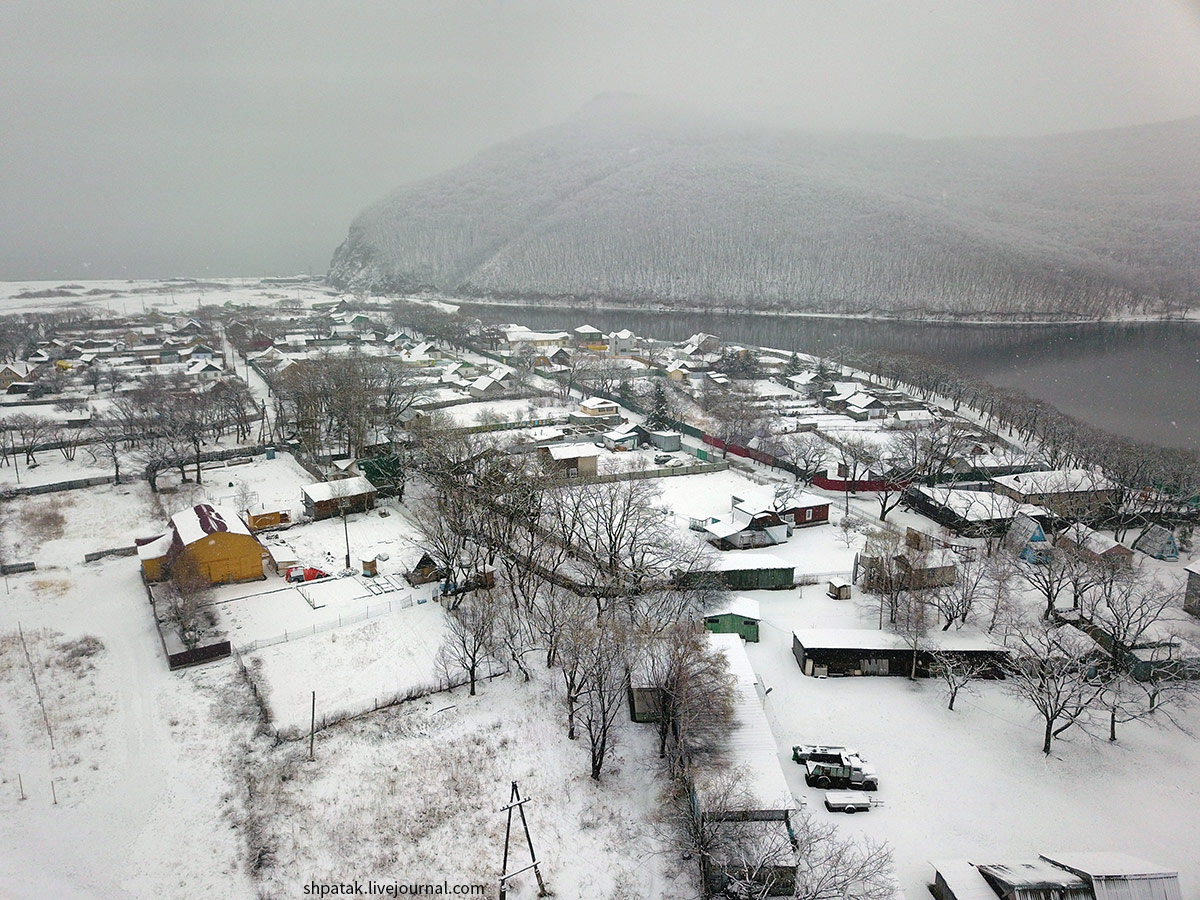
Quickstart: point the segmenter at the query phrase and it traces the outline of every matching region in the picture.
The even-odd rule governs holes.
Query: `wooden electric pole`
[[[521,799],[516,780],[511,783],[510,803],[500,809],[507,812],[507,820],[502,869],[499,888],[499,900],[507,900],[507,881],[515,876],[532,869],[539,885],[538,897],[546,897],[548,893],[535,854],[529,828],[523,807],[524,804],[530,802],[530,798]],[[514,808],[519,812],[529,851],[531,863],[511,873],[507,870]]]

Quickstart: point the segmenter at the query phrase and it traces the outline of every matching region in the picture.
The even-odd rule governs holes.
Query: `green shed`
[[[716,634],[737,634],[748,642],[759,642],[760,607],[757,601],[743,596],[737,596],[727,605],[707,614],[704,619],[705,629]]]
[[[772,554],[755,551],[725,551],[713,560],[712,571],[719,576],[726,586],[733,590],[789,589],[795,586],[794,565]]]

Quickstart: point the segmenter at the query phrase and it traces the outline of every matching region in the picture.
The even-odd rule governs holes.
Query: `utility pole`
[[[507,900],[507,881],[515,876],[532,869],[539,885],[538,897],[546,897],[548,894],[533,847],[529,828],[523,807],[524,804],[530,802],[530,798],[521,799],[516,780],[511,783],[510,803],[500,810],[507,813],[506,832],[499,893],[500,900]],[[532,863],[512,873],[507,870],[514,807],[519,812]]]
[[[346,552],[345,559],[345,569],[349,570],[351,567],[351,558],[348,534],[347,511],[349,504],[348,498],[342,498],[339,502],[339,506],[341,510],[344,528]]]

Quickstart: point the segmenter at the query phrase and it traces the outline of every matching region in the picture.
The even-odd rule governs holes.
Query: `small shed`
[[[847,580],[842,578],[830,579],[828,585],[827,596],[835,600],[850,600],[852,597],[852,584]]]
[[[646,440],[657,449],[667,452],[678,451],[682,449],[681,433],[674,431],[654,431],[642,429],[642,432]]]
[[[1156,559],[1170,561],[1178,560],[1179,556],[1178,549],[1173,531],[1168,529],[1161,525],[1156,524],[1151,526],[1134,541],[1132,548]]]
[[[405,579],[411,585],[416,586],[438,581],[447,576],[446,570],[439,565],[428,552],[424,552],[410,570],[404,574]]]
[[[735,596],[730,603],[706,615],[704,619],[705,628],[710,632],[716,634],[737,634],[748,642],[759,642],[759,624],[761,620],[759,601],[743,596]]]
[[[375,507],[376,489],[365,476],[355,477],[307,485],[302,488],[302,497],[306,514],[315,520],[321,520],[338,515],[344,510],[348,512],[364,512]]]
[[[247,510],[247,525],[253,533],[267,529],[283,527],[291,524],[291,509],[272,508],[262,504],[258,504]]]
[[[614,430],[605,433],[602,438],[606,448],[615,451],[627,451],[636,449],[639,441],[639,437],[636,431],[628,431]]]

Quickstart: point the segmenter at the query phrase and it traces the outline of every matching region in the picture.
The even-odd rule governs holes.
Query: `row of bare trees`
[[[949,706],[981,676],[995,673],[991,663],[973,663],[938,647],[940,641],[929,633],[972,624],[993,634],[1011,653],[1003,669],[1008,689],[1035,709],[1043,724],[1043,752],[1050,753],[1053,741],[1072,727],[1117,741],[1119,725],[1151,717],[1180,726],[1178,713],[1198,691],[1194,662],[1180,657],[1183,644],[1171,624],[1169,611],[1180,604],[1179,590],[1133,566],[1095,557],[1069,545],[1049,546],[1036,561],[1021,559],[1004,544],[958,556],[953,580],[922,587],[903,577],[926,555],[905,545],[897,532],[881,529],[870,534],[863,554],[872,562],[871,587],[879,601],[881,627],[885,618],[913,653],[912,677],[916,677],[918,654],[928,659],[930,671],[944,681]],[[1039,616],[1024,598],[1035,597],[1046,604]]]
[[[327,354],[299,361],[282,372],[267,379],[273,393],[275,427],[280,434],[298,440],[304,452],[314,458],[333,452],[361,453],[365,448],[381,444],[393,445],[406,427],[409,411],[428,390],[412,369],[393,357],[382,357],[352,351],[348,354]]]

